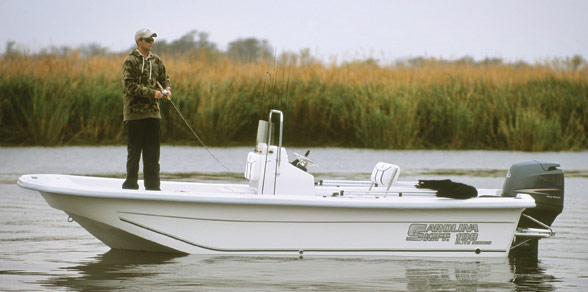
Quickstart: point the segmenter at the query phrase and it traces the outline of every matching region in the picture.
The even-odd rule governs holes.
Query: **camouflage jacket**
[[[150,53],[146,59],[137,49],[131,51],[124,61],[123,67],[122,78],[124,95],[123,99],[124,105],[124,121],[148,118],[161,118],[159,106],[159,100],[154,97],[155,91],[160,89],[157,85],[157,80],[165,88],[170,86],[169,78],[164,64],[158,56]]]

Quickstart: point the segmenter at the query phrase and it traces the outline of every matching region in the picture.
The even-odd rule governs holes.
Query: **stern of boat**
[[[557,216],[563,211],[564,201],[564,174],[559,164],[545,161],[534,160],[523,162],[513,164],[507,173],[503,188],[503,192],[502,196],[509,197],[513,197],[519,194],[527,194],[533,197],[537,207],[526,209],[521,215],[515,234],[515,239],[511,248],[516,253],[537,254],[538,242],[540,239],[552,237],[555,233],[551,227]]]

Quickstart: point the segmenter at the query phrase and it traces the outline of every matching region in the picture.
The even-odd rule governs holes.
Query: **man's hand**
[[[166,99],[169,100],[170,100],[171,96],[171,87],[167,87],[166,89],[169,93],[166,95],[165,96]]]
[[[171,101],[170,96],[171,98],[171,87],[168,86],[166,89],[163,89],[162,85],[157,80],[157,84],[161,91],[156,91],[156,95],[155,96],[156,98],[160,98],[165,97],[166,99]],[[166,92],[166,94],[165,95],[161,92]],[[158,95],[159,93],[159,97]]]

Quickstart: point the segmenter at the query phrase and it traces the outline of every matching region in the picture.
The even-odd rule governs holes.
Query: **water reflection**
[[[56,277],[52,277],[47,280],[40,281],[43,286],[49,286],[66,288],[78,291],[113,291],[122,290],[127,288],[125,282],[130,279],[137,278],[153,277],[159,274],[157,267],[165,265],[169,263],[175,258],[181,257],[182,255],[167,253],[157,253],[117,250],[111,250],[103,254],[98,255],[74,266],[61,267],[61,269],[71,272],[75,272],[74,275],[63,275]],[[148,289],[148,286],[144,286],[143,289]]]
[[[512,271],[515,276],[513,280],[517,287],[516,291],[554,291],[556,290],[552,283],[561,281],[555,277],[546,273],[546,269],[538,259],[536,253],[532,254],[518,254],[509,258],[509,263]]]
[[[450,267],[443,267],[433,268],[429,267],[425,268],[415,268],[411,267],[406,269],[406,278],[408,282],[408,291],[433,291],[450,289],[455,288],[459,291],[476,291],[478,286],[478,281],[480,276],[479,265],[475,263],[468,264]]]
[[[406,259],[398,258],[386,259],[370,258],[274,257],[176,255],[172,254],[112,250],[88,259],[76,265],[62,267],[71,274],[54,276],[39,283],[54,288],[81,291],[158,290],[189,291],[198,290],[211,291],[268,291],[301,289],[312,290],[356,291],[360,290],[379,291],[485,291],[555,291],[551,284],[556,278],[547,274],[536,258],[485,259],[480,260],[432,259]]]
[[[420,267],[406,267],[406,278],[408,282],[407,291],[478,291],[478,289],[486,290],[489,286],[494,291],[511,291],[515,288],[512,282],[513,274],[507,269],[507,265],[503,262],[490,262],[485,259],[483,261],[475,262],[456,262],[448,261],[436,262],[432,265]]]

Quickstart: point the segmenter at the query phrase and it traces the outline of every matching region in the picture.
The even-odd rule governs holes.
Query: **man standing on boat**
[[[160,152],[160,121],[161,117],[159,103],[162,97],[169,99],[171,95],[170,81],[164,64],[158,56],[151,53],[156,34],[147,29],[141,29],[135,33],[135,41],[137,45],[137,49],[132,50],[126,58],[123,65],[122,79],[124,90],[124,122],[128,137],[128,152],[126,168],[127,176],[122,189],[138,189],[138,175],[140,158],[142,153],[143,157],[144,186],[146,190],[160,190],[159,164]]]

